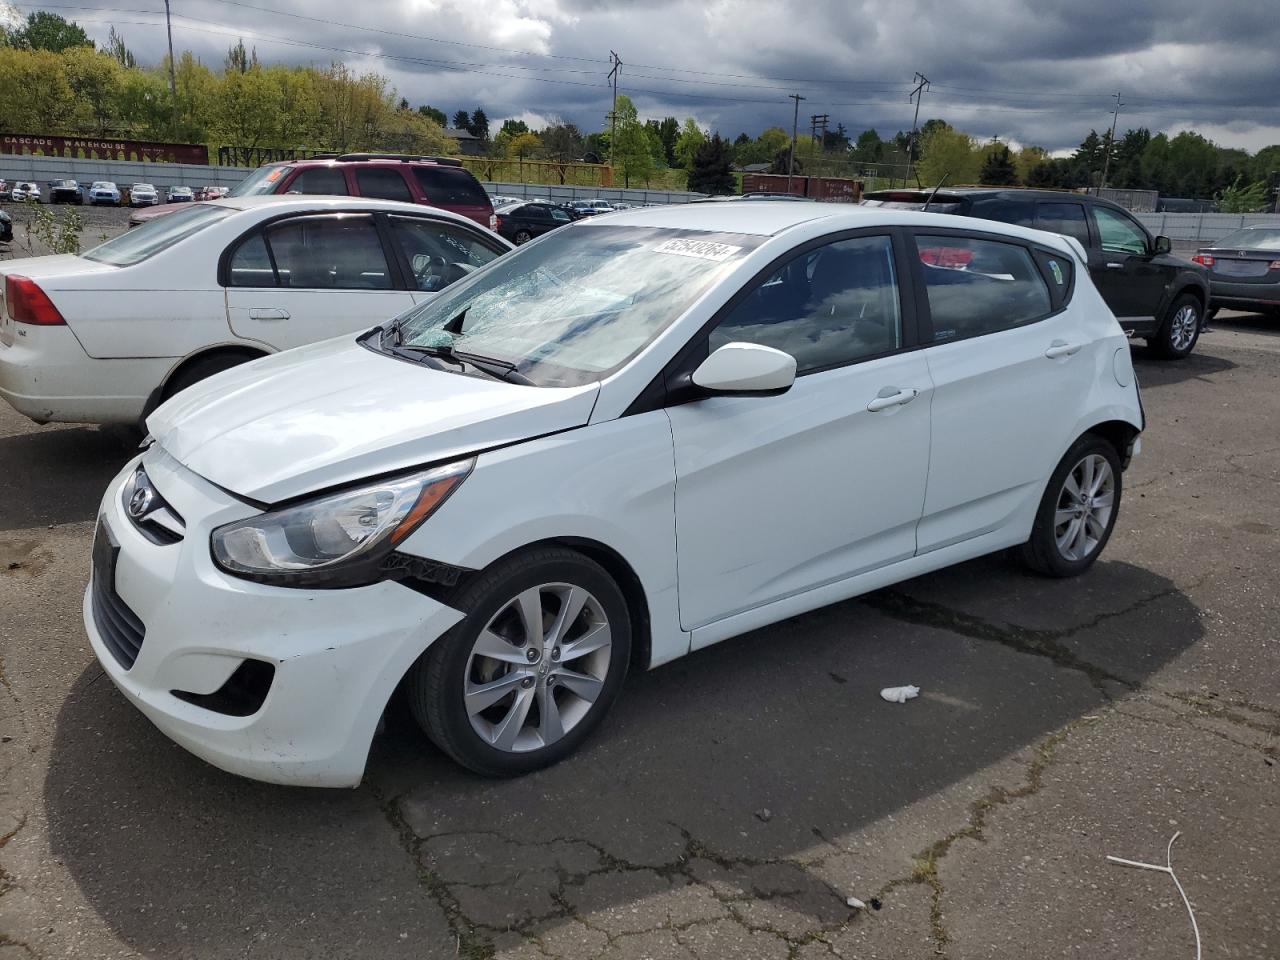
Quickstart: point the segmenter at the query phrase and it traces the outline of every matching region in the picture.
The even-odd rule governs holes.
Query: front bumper
[[[462,614],[392,581],[348,590],[300,590],[255,584],[223,574],[212,562],[208,541],[212,528],[255,514],[256,510],[192,473],[155,446],[129,464],[109,485],[99,513],[118,545],[112,584],[89,584],[84,603],[84,621],[93,651],[116,686],[166,735],[201,758],[229,772],[269,782],[317,786],[357,786],[378,721],[397,684],[425,648],[460,619]],[[150,541],[125,514],[120,490],[141,461],[155,486],[186,523],[183,540],[162,545]],[[219,690],[247,658],[270,663],[275,669],[261,707],[250,716],[233,716],[179,699],[174,690],[205,696]],[[111,589],[145,629],[134,663],[127,668],[109,646],[92,609],[94,590]]]

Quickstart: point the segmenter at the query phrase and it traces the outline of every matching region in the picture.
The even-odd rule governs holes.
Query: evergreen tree
[[[444,111],[429,105],[422,105],[418,107],[418,113],[427,118],[433,121],[442,127],[448,126],[448,118]]]
[[[1000,145],[990,153],[982,167],[979,178],[980,183],[986,185],[1016,185],[1018,181],[1016,168],[1012,154],[1008,147],[1004,145]]]
[[[698,147],[692,158],[692,163],[688,176],[688,187],[690,191],[716,195],[727,195],[735,192],[736,182],[731,171],[731,153],[729,143],[716,133],[708,140],[704,140]]]
[[[470,133],[471,121],[470,114],[465,110],[458,110],[453,114],[451,126],[455,129],[460,130],[466,130]]]
[[[470,133],[482,140],[489,140],[489,122],[485,113],[479,106],[472,112],[470,123],[467,128]]]
[[[137,65],[136,58],[126,47],[123,39],[112,26],[110,28],[106,51],[111,56],[123,67],[127,69],[134,69]]]
[[[1026,186],[1045,189],[1054,187],[1056,183],[1055,173],[1053,164],[1048,161],[1041,161],[1030,168],[1026,180]]]

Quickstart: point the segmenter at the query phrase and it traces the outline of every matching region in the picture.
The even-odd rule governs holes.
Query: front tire
[[[1042,497],[1030,537],[1020,550],[1022,560],[1033,571],[1052,577],[1077,576],[1091,567],[1107,544],[1118,516],[1122,492],[1122,476],[1119,455],[1109,442],[1095,434],[1086,434],[1074,443],[1054,472]]]
[[[521,245],[532,239],[532,234],[526,230],[520,230],[515,233],[514,238],[514,243],[517,245]]]
[[[1160,358],[1168,360],[1184,359],[1192,352],[1201,331],[1201,306],[1199,300],[1191,294],[1182,294],[1172,303],[1161,326],[1148,343]]]
[[[457,762],[478,774],[497,777],[518,776],[555,763],[576,750],[603,718],[617,696],[628,667],[631,637],[629,610],[623,592],[605,570],[589,558],[563,547],[538,548],[499,562],[462,588],[449,605],[467,612],[465,618],[434,643],[412,669],[407,687],[411,710],[430,739]]]

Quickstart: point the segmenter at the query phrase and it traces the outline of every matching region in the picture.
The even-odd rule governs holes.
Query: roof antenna
[[[922,209],[922,212],[926,212],[934,199],[937,193],[945,183],[949,176],[949,172],[944,174],[927,199]]]

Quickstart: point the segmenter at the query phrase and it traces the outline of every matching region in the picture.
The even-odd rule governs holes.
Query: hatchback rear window
[[[85,259],[117,266],[129,266],[140,262],[228,217],[235,211],[231,209],[203,204],[198,204],[166,216],[152,219],[82,254]]]
[[[422,166],[415,166],[413,170],[419,184],[429,200],[434,204],[448,206],[489,206],[490,201],[487,194],[473,176],[464,169]]]

